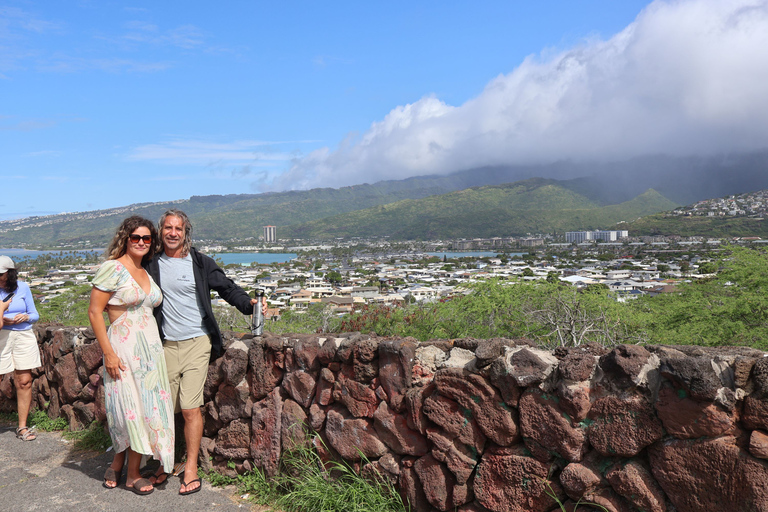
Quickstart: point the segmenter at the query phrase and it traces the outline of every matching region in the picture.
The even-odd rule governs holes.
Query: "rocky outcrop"
[[[201,466],[236,473],[256,468],[274,476],[284,452],[312,442],[323,460],[343,459],[366,475],[377,474],[395,484],[414,511],[536,511],[571,510],[648,511],[768,511],[768,358],[763,352],[742,348],[621,346],[610,349],[592,346],[550,351],[534,347],[526,340],[443,340],[421,343],[411,339],[382,339],[354,333],[332,336],[299,335],[255,337],[225,333],[225,354],[210,365],[205,390],[205,430]],[[105,417],[100,351],[89,329],[36,325],[44,367],[33,371],[33,400],[38,407],[78,428]],[[11,373],[0,380],[0,411],[16,407]]]

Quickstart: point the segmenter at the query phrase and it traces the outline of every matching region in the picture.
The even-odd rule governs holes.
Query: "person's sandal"
[[[129,490],[133,492],[138,495],[146,495],[150,494],[154,491],[154,487],[152,483],[148,480],[144,478],[139,478],[130,485],[126,481],[125,487]],[[152,486],[152,488],[148,490],[142,491],[140,487],[146,487],[148,486]]]
[[[112,489],[116,488],[119,484],[120,480],[122,476],[122,468],[116,472],[112,467],[108,467],[105,472],[104,476],[103,487],[108,489]],[[111,486],[107,485],[107,482],[115,482],[115,486]]]
[[[32,441],[36,439],[36,435],[33,430],[26,426],[24,427],[20,427],[16,429],[16,437],[24,441]]]
[[[182,476],[182,486],[186,489],[183,491],[179,490],[179,494],[183,496],[195,493],[201,490],[202,486],[202,481],[198,478],[193,480],[189,482],[185,482]],[[199,483],[198,487],[190,490],[187,488],[191,485],[195,483],[195,482]]]
[[[161,470],[162,466],[158,471],[162,472],[148,472],[142,475],[142,477],[150,481],[151,484],[155,487],[159,487],[163,486],[168,482],[169,474]],[[152,478],[156,479],[152,482]]]

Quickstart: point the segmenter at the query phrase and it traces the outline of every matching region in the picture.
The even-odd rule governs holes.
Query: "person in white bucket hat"
[[[18,272],[12,259],[2,254],[0,262],[0,376],[14,371],[14,381],[17,399],[18,427],[16,431],[16,437],[24,441],[30,441],[36,438],[32,429],[27,425],[27,421],[32,399],[32,370],[41,366],[40,352],[35,334],[32,330],[32,324],[40,318],[35,306],[29,285],[18,280]]]

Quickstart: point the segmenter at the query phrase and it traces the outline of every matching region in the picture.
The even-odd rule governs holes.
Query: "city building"
[[[264,234],[264,241],[267,243],[273,243],[277,241],[276,234],[276,226],[263,226]]]

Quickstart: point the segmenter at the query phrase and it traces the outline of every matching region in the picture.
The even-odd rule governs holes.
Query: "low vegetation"
[[[277,324],[268,323],[264,330],[275,333],[294,332],[298,333],[358,331],[386,336],[413,337],[419,340],[471,337],[482,339],[497,337],[531,339],[544,346],[577,345],[590,342],[606,345],[643,342],[658,344],[694,344],[708,346],[739,345],[768,350],[768,273],[768,255],[762,250],[731,248],[714,266],[719,269],[715,277],[682,282],[673,293],[620,302],[604,287],[596,286],[577,291],[572,287],[553,282],[489,281],[473,285],[465,293],[433,303],[398,306],[367,306],[338,322],[325,316],[318,310],[305,315],[287,315]]]
[[[407,510],[393,485],[382,478],[365,478],[345,462],[323,461],[314,449],[307,447],[298,447],[293,450],[284,452],[281,458],[279,474],[272,478],[266,478],[262,472],[257,470],[232,478],[215,473],[204,475],[214,485],[235,484],[242,495],[247,495],[249,500],[261,505],[272,506],[286,512],[322,511],[327,512],[403,512]]]

